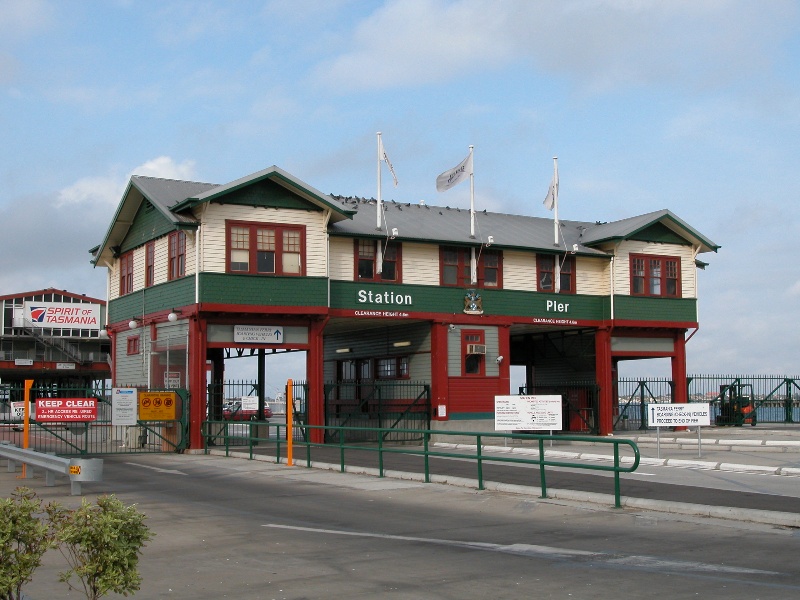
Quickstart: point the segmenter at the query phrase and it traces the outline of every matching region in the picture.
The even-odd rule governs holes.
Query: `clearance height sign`
[[[84,422],[95,421],[97,418],[97,403],[96,399],[78,398],[37,398],[36,403],[36,420],[40,422]]]

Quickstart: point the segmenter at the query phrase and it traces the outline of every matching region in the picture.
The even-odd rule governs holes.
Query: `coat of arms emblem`
[[[482,298],[477,290],[467,290],[464,299],[464,307],[463,311],[465,314],[478,315],[483,314],[482,303]]]

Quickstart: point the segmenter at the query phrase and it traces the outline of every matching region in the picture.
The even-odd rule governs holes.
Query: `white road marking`
[[[183,472],[178,470],[165,469],[149,465],[138,463],[130,462],[126,462],[127,465],[135,466],[152,470],[162,473],[170,474],[187,475]]]
[[[324,534],[403,541],[442,545],[479,550],[501,552],[511,554],[549,559],[578,559],[628,567],[680,572],[748,574],[753,575],[778,575],[778,572],[753,569],[749,568],[664,559],[651,556],[612,554],[528,544],[514,544],[508,545],[479,542],[472,542],[364,532],[359,532],[265,523],[262,527],[308,532],[318,534]]]

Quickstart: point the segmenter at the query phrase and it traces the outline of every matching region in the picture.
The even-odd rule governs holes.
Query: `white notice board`
[[[136,388],[112,388],[112,426],[128,426],[137,424],[138,414],[138,393]]]
[[[560,431],[562,427],[562,399],[560,395],[521,395],[517,396],[495,396],[495,431],[521,430],[533,430]]]
[[[649,426],[654,427],[687,426],[710,426],[710,403],[686,403],[684,404],[647,404],[647,417]]]

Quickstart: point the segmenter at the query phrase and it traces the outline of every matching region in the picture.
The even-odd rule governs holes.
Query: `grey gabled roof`
[[[234,191],[265,179],[275,182],[322,209],[331,211],[331,222],[350,218],[350,211],[335,201],[328,195],[323,193],[278,167],[274,165],[226,184],[207,189],[195,194],[185,196],[184,201],[172,207],[176,211],[180,211],[198,204],[220,198]]]
[[[158,178],[134,175],[131,179],[131,184],[137,188],[164,216],[168,220],[177,224],[182,223],[194,223],[197,221],[189,214],[180,214],[172,212],[172,209],[189,197],[220,187],[215,184]]]
[[[627,239],[641,231],[657,223],[661,223],[683,238],[700,247],[700,252],[716,251],[721,247],[714,243],[667,209],[657,211],[613,222],[597,224],[587,230],[584,236],[585,243],[592,244]]]
[[[350,221],[333,224],[329,229],[331,234],[355,237],[384,237],[396,228],[398,240],[474,245],[488,242],[491,235],[493,245],[504,248],[551,252],[577,249],[577,253],[588,255],[607,255],[595,247],[605,241],[627,238],[657,222],[663,223],[683,238],[700,246],[700,251],[716,251],[719,247],[667,210],[609,223],[562,220],[560,224],[561,241],[555,244],[554,219],[478,211],[475,216],[475,237],[471,238],[470,213],[468,209],[386,201],[382,231],[377,231],[377,205],[374,199],[332,196],[344,205],[358,211]]]

